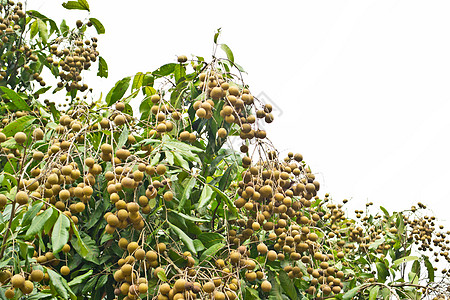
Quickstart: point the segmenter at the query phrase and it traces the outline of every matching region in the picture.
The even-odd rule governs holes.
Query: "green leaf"
[[[366,286],[367,285],[363,285],[365,284],[358,286],[348,291],[343,295],[342,300],[349,300],[353,298],[360,290]]]
[[[41,232],[44,227],[45,223],[46,223],[53,213],[54,209],[51,207],[49,208],[48,208],[42,213],[34,218],[32,223],[31,224],[26,233],[26,237],[30,237],[30,238],[37,234]]]
[[[420,263],[417,259],[416,261],[414,261],[412,266],[411,271],[415,273],[419,278],[421,269],[420,267]]]
[[[174,72],[176,64],[177,65],[179,65],[174,63],[170,63],[162,66],[156,70],[152,72],[153,75],[162,76],[166,76]]]
[[[388,219],[390,215],[389,214],[387,210],[382,206],[380,206],[380,208],[383,212]]]
[[[208,222],[209,220],[198,218],[194,216],[187,215],[183,213],[173,210],[168,209],[168,212],[170,212],[174,213],[183,218],[187,220],[189,220],[195,222]]]
[[[221,44],[222,51],[223,49],[226,54],[229,61],[230,60],[233,64],[234,62],[234,56],[230,48],[225,44]]]
[[[186,72],[185,68],[182,64],[178,64],[174,66],[175,82],[178,83],[179,83],[180,80],[186,77]]]
[[[129,133],[129,131],[126,125],[125,125],[118,139],[117,145],[117,149],[123,148],[121,147],[124,146],[127,141]]]
[[[99,277],[99,275],[98,275],[89,279],[89,281],[84,285],[82,290],[82,294],[85,294],[93,290]]]
[[[217,44],[217,41],[221,31],[221,28],[218,28],[214,36],[214,43]]]
[[[377,249],[381,244],[385,242],[385,238],[383,237],[379,239],[378,239],[374,242],[369,245],[369,249],[372,250]]]
[[[191,176],[186,184],[183,184],[184,188],[182,195],[182,196],[179,203],[178,210],[182,211],[185,207],[184,207],[187,201],[187,199],[189,199],[193,188],[194,188],[196,181],[196,179],[193,175],[192,178]]]
[[[297,292],[295,286],[293,282],[289,277],[287,273],[283,270],[280,270],[279,272],[279,276],[280,284],[284,291],[289,297],[292,300],[297,300],[298,298]]]
[[[162,281],[166,282],[168,281],[164,271],[162,270],[157,273],[157,277]]]
[[[40,210],[43,205],[43,203],[41,202],[36,202],[36,203],[32,205],[30,209],[26,212],[23,219],[22,220],[22,227],[24,227],[29,224],[30,224],[32,220]]]
[[[398,259],[394,261],[393,260],[392,268],[396,268],[401,264],[410,261],[414,261],[419,259],[419,257],[415,256],[407,256]]]
[[[98,19],[94,18],[89,18],[90,22],[92,23],[96,30],[98,34],[104,34],[105,32],[105,27],[103,25]]]
[[[378,285],[376,285],[371,288],[370,289],[369,296],[369,300],[376,300],[380,286]]]
[[[226,194],[222,191],[216,187],[208,184],[217,194],[219,196],[224,200],[227,205],[228,209],[233,215],[237,215],[237,210],[234,204]]]
[[[39,22],[35,21],[31,23],[30,28],[30,39],[32,39],[38,32],[39,31],[38,27],[38,23]]]
[[[109,275],[105,274],[101,276],[98,281],[96,285],[96,289],[100,289],[101,288],[106,284],[108,277],[108,276]]]
[[[62,4],[63,7],[70,10],[87,10],[82,4],[77,1],[67,1]]]
[[[69,299],[69,295],[70,295],[72,299],[77,299],[72,297],[72,294],[74,297],[74,295],[69,286],[68,286],[66,281],[61,275],[49,268],[47,268],[47,272],[49,276],[51,289],[55,291],[57,295],[63,298],[64,299]]]
[[[47,44],[48,38],[48,29],[46,23],[40,19],[36,19],[36,21],[38,24],[39,35],[42,40],[43,43],[46,44]]]
[[[83,283],[86,279],[90,277],[93,272],[93,270],[92,269],[87,272],[83,274],[76,277],[67,284],[71,287],[72,287],[78,284],[79,284]]]
[[[99,57],[98,69],[97,76],[105,78],[109,77],[108,76],[108,66],[104,58],[100,56]]]
[[[78,3],[83,7],[85,8],[83,9],[90,11],[89,5],[87,1],[88,0],[78,0]]]
[[[427,269],[428,274],[428,278],[429,282],[434,282],[434,278],[435,276],[434,271],[435,273],[434,268],[430,261],[428,257],[424,256],[424,263]]]
[[[70,29],[68,25],[67,27],[66,21],[64,20],[63,19],[60,25],[61,32],[63,36],[67,36],[68,33]]]
[[[20,96],[14,91],[6,87],[1,86],[0,88],[8,97],[17,108],[21,110],[31,111],[31,109],[24,99]]]
[[[200,261],[209,260],[214,256],[217,252],[225,247],[225,244],[221,243],[216,243],[211,246],[203,252],[200,258]]]
[[[204,207],[208,205],[211,201],[214,193],[213,189],[208,185],[205,185],[200,196],[199,204],[197,209],[199,210]]]
[[[117,82],[114,87],[110,90],[105,99],[108,106],[110,106],[122,98],[128,88],[130,84],[131,77],[125,77]]]
[[[176,226],[170,223],[169,224],[171,229],[177,234],[189,251],[191,251],[192,254],[197,255],[197,250],[196,252],[195,246],[192,239],[182,230]]]
[[[71,243],[74,248],[77,252],[81,256],[85,259],[96,264],[98,264],[98,258],[100,254],[100,252],[97,246],[95,241],[87,234],[83,232],[77,236],[75,233],[76,239],[75,241],[73,236],[71,242]]]
[[[387,277],[389,276],[389,272],[385,263],[381,262],[377,262],[376,265],[377,272],[378,276],[378,281],[381,282],[385,282]]]
[[[144,77],[145,75],[141,72],[139,72],[134,76],[132,85],[131,90],[133,91],[140,88],[143,84]]]
[[[69,221],[67,216],[61,213],[58,218],[55,224],[54,224],[51,238],[52,242],[52,249],[54,253],[58,253],[62,248],[68,241],[69,239],[69,235],[70,221]]]
[[[10,123],[6,126],[4,127],[2,131],[7,137],[15,135],[15,133],[20,132],[18,131],[23,131],[25,128],[36,120],[36,118],[30,115],[26,115],[26,116],[21,117]]]
[[[218,233],[210,232],[204,232],[198,235],[198,239],[200,239],[204,246],[208,248],[215,244],[223,242],[224,238],[224,236]]]

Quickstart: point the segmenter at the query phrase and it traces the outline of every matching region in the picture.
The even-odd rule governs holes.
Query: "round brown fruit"
[[[272,288],[272,286],[270,282],[266,280],[261,283],[261,288],[263,291],[264,292],[270,292]]]
[[[23,144],[27,139],[27,137],[25,133],[21,132],[17,132],[14,136],[14,140],[19,144]]]

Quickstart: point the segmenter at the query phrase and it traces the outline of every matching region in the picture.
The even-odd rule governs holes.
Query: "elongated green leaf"
[[[49,276],[51,289],[55,291],[57,295],[63,298],[64,299],[69,299],[70,295],[74,295],[67,284],[66,280],[58,273],[49,268],[47,268],[47,272]]]
[[[36,118],[30,115],[26,115],[26,116],[21,117],[10,123],[6,126],[4,127],[2,131],[7,137],[12,136],[16,133],[20,131],[22,131],[28,126],[36,120]]]
[[[128,138],[129,132],[129,131],[127,127],[128,126],[124,126],[122,131],[118,139],[117,148],[118,149],[122,148],[122,146],[124,146]]]
[[[36,21],[35,21],[31,23],[30,28],[30,38],[32,39],[37,34],[39,30],[38,26],[38,22]]]
[[[381,282],[385,282],[387,277],[389,276],[389,272],[386,265],[382,262],[378,262],[377,261],[376,266],[378,277],[378,281]]]
[[[353,298],[360,290],[366,286],[367,285],[360,285],[348,291],[343,295],[342,300],[349,300]]]
[[[225,44],[221,44],[221,48],[223,49],[226,54],[228,59],[233,63],[234,63],[234,56],[230,48]]]
[[[193,177],[190,177],[188,181],[184,186],[184,188],[181,199],[180,200],[178,208],[181,212],[185,207],[184,207],[187,202],[187,199],[189,199],[193,188],[194,188],[196,182],[196,178],[192,176]]]
[[[237,213],[237,210],[234,204],[226,194],[222,191],[216,187],[208,184],[217,194],[217,195],[221,197],[222,201],[223,199],[227,205],[229,211],[234,215],[238,214]]]
[[[198,235],[199,240],[200,239],[204,246],[208,248],[215,244],[223,242],[224,238],[221,234],[212,232],[204,232]]]
[[[4,93],[11,101],[13,101],[14,106],[21,110],[31,111],[31,109],[24,99],[20,96],[14,91],[6,87],[1,86],[0,88]]]
[[[28,237],[32,237],[37,234],[41,232],[44,227],[45,224],[53,213],[54,209],[52,207],[48,208],[42,213],[34,218],[32,223],[30,227],[28,229],[26,233],[27,238]]]
[[[107,105],[111,105],[113,104],[122,98],[128,88],[130,84],[131,77],[125,77],[117,82],[114,87],[114,88],[111,89],[107,95],[105,100],[106,100]]]
[[[46,23],[40,19],[36,19],[36,21],[38,25],[39,35],[43,43],[46,44],[48,40],[48,29]]]
[[[54,224],[51,238],[52,242],[52,249],[54,253],[58,253],[62,248],[68,241],[69,239],[69,235],[70,221],[69,221],[67,216],[61,213],[58,218],[55,224]]]
[[[174,70],[175,78],[175,82],[177,83],[182,79],[186,77],[186,72],[185,67],[181,64],[177,64],[176,66],[175,64]]]
[[[176,233],[187,248],[192,253],[197,256],[197,252],[194,244],[192,239],[182,230],[176,226],[170,223],[169,224],[171,229]]]
[[[95,27],[98,34],[104,34],[105,32],[105,27],[103,25],[98,19],[94,18],[89,18],[89,19],[93,25]]]
[[[429,262],[429,258],[425,256],[424,259],[425,266],[427,269],[428,274],[428,278],[429,282],[434,282],[434,280],[435,276],[434,271],[435,273],[434,268],[430,261]]]
[[[213,189],[208,185],[205,185],[200,196],[199,204],[198,206],[198,210],[208,205],[211,201],[213,197],[212,197],[214,193]]]
[[[96,284],[99,277],[99,275],[98,275],[89,279],[89,281],[84,285],[82,290],[82,294],[86,294],[88,292],[93,291],[94,288]]]
[[[109,77],[108,76],[108,66],[104,58],[100,56],[99,57],[98,69],[97,76],[105,78]]]
[[[131,90],[133,91],[140,88],[142,86],[144,78],[144,74],[141,72],[139,72],[134,76],[132,85]]]
[[[174,63],[170,63],[162,66],[156,70],[152,72],[153,75],[162,76],[166,76],[174,72],[175,68],[176,65],[178,65]]]
[[[32,206],[25,214],[23,219],[22,220],[22,226],[24,227],[29,224],[30,224],[32,220],[40,210],[43,205],[43,203],[41,202],[36,202],[36,203],[32,205]]]
[[[420,258],[416,256],[407,256],[398,259],[393,262],[392,267],[392,268],[396,268],[401,264],[406,262],[418,260]]]
[[[281,287],[291,300],[297,300],[298,298],[297,292],[295,286],[293,282],[289,277],[287,273],[283,270],[280,270],[279,273],[279,278]]]
[[[159,270],[161,271],[158,271],[157,276],[161,281],[166,282],[168,281],[164,271],[163,270]]]
[[[389,218],[390,215],[389,214],[387,210],[382,206],[380,206],[380,208],[383,212],[385,215],[385,216]]]
[[[91,262],[98,264],[98,259],[100,252],[97,246],[95,241],[88,235],[84,232],[78,233],[78,229],[76,232],[74,230],[75,236],[75,238],[73,235],[71,242],[72,245],[77,252],[81,256],[85,259]],[[72,228],[74,228],[74,225],[72,225]]]
[[[225,247],[225,244],[221,243],[217,243],[215,244],[214,244],[203,252],[200,258],[200,261],[206,260],[210,260],[217,252]]]
[[[217,44],[217,41],[221,31],[221,28],[218,28],[214,36],[214,43]]]
[[[168,209],[168,211],[172,212],[185,219],[188,220],[195,222],[207,222],[210,220],[198,218],[197,217],[188,215],[177,211]]]
[[[369,300],[376,300],[380,287],[381,286],[377,285],[370,288],[369,296]]]
[[[177,152],[175,151],[173,152],[175,164],[181,167],[186,170],[190,170],[189,163],[183,158],[184,157]]]
[[[62,4],[63,7],[70,10],[86,10],[86,8],[81,4],[77,1],[67,1]]]
[[[61,32],[63,36],[67,36],[68,33],[70,29],[68,25],[67,27],[66,21],[64,20],[63,19],[60,25]]]
[[[79,2],[81,6],[85,8],[83,9],[90,11],[89,5],[87,1],[88,0],[78,0],[78,4]]]
[[[74,279],[69,282],[68,283],[69,286],[72,287],[78,284],[79,284],[83,283],[86,279],[90,277],[93,272],[93,270],[92,269],[87,272],[74,278]]]

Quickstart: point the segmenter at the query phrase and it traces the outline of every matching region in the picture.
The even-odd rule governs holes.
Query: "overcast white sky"
[[[217,28],[222,27],[221,41],[233,50],[236,62],[243,66],[248,73],[247,80],[254,95],[262,93],[280,108],[279,117],[268,128],[268,136],[283,153],[290,151],[301,153],[322,182],[322,192],[330,192],[335,200],[348,199],[360,209],[368,200],[395,210],[407,208],[418,201],[427,204],[439,218],[450,220],[446,214],[450,206],[450,94],[449,90],[450,74],[450,1],[355,0],[349,1],[230,1],[218,4],[210,1],[127,1],[90,0],[91,16],[100,19],[106,27],[106,34],[99,37],[100,53],[108,61],[110,78],[101,80],[88,80],[91,86],[106,94],[116,81],[139,71],[146,72],[175,59],[178,54],[195,54],[207,58],[211,56],[213,34]],[[61,1],[30,0],[27,5],[58,21],[64,17],[74,23],[76,19],[88,17],[86,13],[65,11],[60,5]]]

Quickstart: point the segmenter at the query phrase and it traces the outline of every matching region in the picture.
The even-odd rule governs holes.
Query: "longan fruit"
[[[225,138],[227,135],[227,130],[224,128],[220,128],[217,133],[219,134],[217,135],[221,138]]]
[[[196,115],[200,118],[205,118],[207,114],[206,110],[204,108],[200,108],[196,111]]]
[[[14,288],[19,288],[23,286],[25,282],[25,278],[21,275],[19,274],[15,274],[11,279],[11,283]]]
[[[146,257],[146,253],[145,250],[141,249],[137,249],[134,254],[135,258],[138,260],[142,260]]]
[[[115,109],[122,112],[125,108],[125,104],[122,102],[117,102],[115,105]]]
[[[215,291],[214,294],[214,299],[217,300],[225,300],[225,295],[224,293],[219,291]]]
[[[168,283],[164,283],[160,285],[159,290],[161,294],[165,295],[169,294],[169,293],[171,289],[170,285]]]
[[[178,279],[178,281],[177,279],[174,285],[174,289],[178,292],[183,292],[185,290],[186,280],[182,279]]]
[[[119,114],[119,115],[116,116],[113,121],[114,121],[114,122],[117,126],[121,126],[121,125],[125,124],[126,120],[124,116]]]
[[[14,136],[14,140],[19,144],[23,144],[27,139],[27,137],[25,133],[21,132],[17,132]]]
[[[27,295],[28,294],[32,293],[34,288],[34,284],[31,281],[27,280],[24,283],[24,284],[20,289],[23,293]]]
[[[131,254],[135,252],[139,247],[139,244],[136,242],[130,242],[127,246],[127,251]]]
[[[127,239],[125,238],[120,238],[119,242],[118,243],[119,247],[123,249],[127,249],[128,243],[129,243]]]
[[[36,140],[42,140],[44,137],[44,133],[41,128],[36,128],[35,130],[34,128],[33,134],[33,138]]]
[[[29,197],[27,193],[23,191],[18,191],[15,197],[15,201],[20,205],[24,205],[28,203]]]
[[[166,166],[161,164],[159,164],[156,168],[156,172],[158,175],[162,175],[165,174],[166,170]]]
[[[188,58],[187,57],[186,55],[181,55],[177,57],[177,61],[180,63],[182,63],[186,62]]]
[[[157,249],[159,253],[161,253],[165,251],[166,249],[167,248],[165,243],[158,243],[157,245]]]
[[[165,192],[163,196],[164,200],[168,202],[172,201],[174,196],[172,192],[170,191],[166,191],[168,192]]]
[[[272,288],[272,286],[270,282],[266,280],[261,283],[261,288],[263,292],[270,292]]]
[[[158,255],[155,251],[149,250],[148,252],[147,250],[146,257],[149,261],[156,261],[158,259]]]
[[[6,290],[5,293],[5,297],[8,299],[13,299],[15,296],[15,292],[13,288],[10,288]]]
[[[212,293],[215,289],[216,287],[214,283],[210,281],[208,282],[206,282],[203,286],[203,290],[207,293]]]
[[[62,249],[62,252],[67,253],[69,252],[71,248],[70,245],[66,244],[65,244]]]

